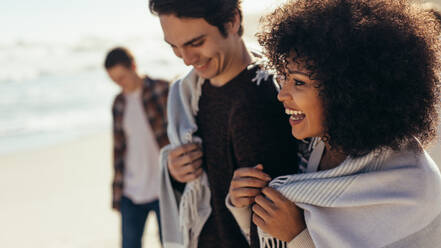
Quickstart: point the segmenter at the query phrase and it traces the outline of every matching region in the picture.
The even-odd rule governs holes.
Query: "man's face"
[[[123,90],[124,92],[129,91],[136,87],[136,73],[134,69],[135,68],[128,68],[120,64],[118,64],[108,69],[107,70],[108,74],[113,81],[120,86]]]
[[[161,15],[159,16],[165,40],[172,48],[176,56],[182,59],[187,66],[193,66],[199,76],[206,79],[214,79],[222,77],[225,74],[233,56],[234,46],[237,45],[238,36],[236,31],[232,24],[227,27],[228,36],[224,38],[216,26],[212,26],[202,18],[179,18],[173,15]]]

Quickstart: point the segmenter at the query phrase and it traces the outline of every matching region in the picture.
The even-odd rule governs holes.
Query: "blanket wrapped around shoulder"
[[[167,157],[170,150],[187,143],[202,143],[201,139],[193,134],[197,131],[197,127],[194,117],[197,113],[198,109],[198,101],[201,94],[201,87],[204,81],[192,70],[187,76],[173,84],[170,89],[168,100],[168,125],[167,132],[170,142],[170,144],[162,149],[160,155],[161,174],[160,183],[160,201],[161,225],[163,236],[163,244],[165,248],[196,248],[199,235],[203,226],[211,213],[210,197],[210,193],[207,175],[204,171],[202,176],[186,184],[182,194],[173,188],[167,166]]]
[[[385,150],[378,150],[358,158],[349,157],[339,166],[330,170],[278,177],[269,184],[304,210],[305,221],[314,247],[363,248],[387,247],[391,248],[412,247],[418,248],[441,247],[441,177],[438,167],[417,141],[406,148],[399,151]],[[261,240],[261,247],[286,247],[287,243],[279,242],[259,229],[259,236]]]

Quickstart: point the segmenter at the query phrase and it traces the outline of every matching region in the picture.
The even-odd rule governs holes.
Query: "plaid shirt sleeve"
[[[159,148],[161,148],[170,143],[169,142],[167,134],[167,102],[169,87],[169,83],[163,80],[150,80],[150,90],[146,92],[143,96],[144,105],[147,116],[155,136],[156,140],[158,144]]]
[[[120,206],[120,201],[122,196],[123,188],[123,180],[124,160],[124,156],[126,148],[126,143],[125,136],[123,130],[122,124],[123,120],[123,113],[125,102],[122,93],[116,97],[112,107],[113,127],[113,160],[114,176],[112,186],[112,208],[119,210]]]

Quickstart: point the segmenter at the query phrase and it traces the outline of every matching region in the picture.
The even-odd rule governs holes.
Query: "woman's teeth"
[[[305,116],[304,115],[300,115],[296,116],[292,115],[290,118],[290,119],[295,120],[300,120],[304,119]]]
[[[299,115],[304,113],[301,111],[291,110],[289,109],[285,109],[285,113],[288,115]]]
[[[305,118],[305,114],[301,111],[286,109],[285,108],[285,113],[292,116],[290,116],[290,119],[295,120],[301,120]]]

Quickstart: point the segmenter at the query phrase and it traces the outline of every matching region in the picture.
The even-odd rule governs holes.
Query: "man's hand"
[[[285,198],[281,193],[274,189],[266,187],[262,191],[262,195],[257,196],[255,199],[256,204],[252,206],[253,216],[253,222],[260,228],[267,233],[276,238],[283,241],[289,242],[305,229],[306,225],[304,220],[303,211],[292,202]]]
[[[201,167],[202,163],[202,157],[203,153],[199,145],[195,144],[187,144],[174,149],[170,152],[168,156],[168,169],[171,176],[177,181],[181,183],[186,183],[193,180],[197,178],[201,175],[203,171]]]
[[[233,206],[240,208],[250,206],[254,202],[254,198],[261,193],[261,189],[266,186],[271,179],[270,176],[263,172],[263,166],[260,164],[256,166],[251,168],[242,168],[235,170],[230,186],[229,193],[230,200]]]

